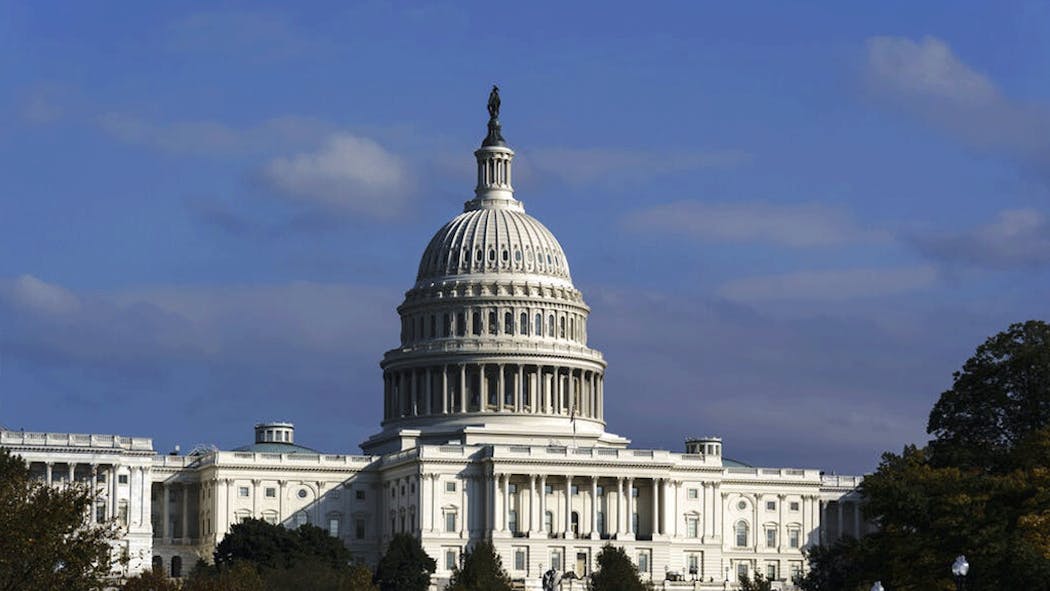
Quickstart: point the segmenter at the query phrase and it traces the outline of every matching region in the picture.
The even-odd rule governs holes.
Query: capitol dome
[[[495,110],[490,102],[488,133],[475,155],[478,170],[474,198],[465,202],[462,212],[438,229],[423,252],[414,284],[397,310],[401,319],[400,346],[387,352],[381,363],[384,381],[383,430],[361,444],[366,453],[388,453],[422,444],[472,444],[525,442],[543,438],[549,442],[626,447],[628,440],[604,431],[604,375],[606,364],[600,352],[587,346],[587,322],[590,310],[573,284],[565,252],[553,234],[542,223],[526,213],[523,203],[514,197],[511,165],[514,154],[502,137],[497,98]]]

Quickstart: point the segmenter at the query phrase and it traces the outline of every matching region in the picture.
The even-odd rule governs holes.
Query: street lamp
[[[872,586],[870,590],[871,591],[884,591],[884,588],[880,581],[876,581]]]
[[[952,565],[951,569],[955,579],[957,591],[962,591],[965,587],[965,578],[968,572],[970,566],[964,555],[958,555]]]

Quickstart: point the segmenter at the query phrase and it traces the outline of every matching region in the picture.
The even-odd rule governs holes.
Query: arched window
[[[509,312],[505,312],[504,319],[504,334],[509,335],[514,335],[514,326],[513,313],[508,311]]]
[[[553,338],[555,335],[555,318],[553,314],[548,317],[548,336]]]
[[[436,321],[436,315],[431,314],[430,319],[430,338],[434,338],[437,336]]]
[[[744,521],[740,521],[735,525],[736,545],[738,547],[747,547],[748,545],[749,525]]]
[[[155,555],[152,558],[152,569],[154,573],[163,574],[163,557]]]
[[[465,315],[463,312],[458,312],[456,315],[456,334],[461,337],[466,335],[466,328]]]
[[[480,311],[476,311],[472,314],[473,320],[473,334],[476,336],[480,336],[482,333],[482,319]]]
[[[498,332],[498,316],[496,310],[490,310],[488,316],[488,333],[491,335],[496,335]]]
[[[543,329],[542,314],[538,312],[535,316],[535,328],[536,336],[543,336]]]
[[[525,311],[520,314],[519,325],[519,333],[524,336],[528,336],[529,332],[528,319],[528,315]]]
[[[171,561],[170,576],[173,578],[180,578],[181,576],[182,562],[181,557],[177,556],[172,556]]]
[[[570,338],[575,339],[576,337],[576,333],[575,316],[571,317],[570,318],[570,330],[569,332]]]
[[[559,338],[565,339],[565,317],[559,317]]]
[[[443,337],[449,337],[452,331],[451,322],[451,317],[449,313],[443,313]]]

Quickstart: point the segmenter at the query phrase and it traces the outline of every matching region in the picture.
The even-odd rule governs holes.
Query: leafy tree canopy
[[[772,582],[760,573],[756,573],[753,578],[746,575],[740,579],[740,591],[772,591]]]
[[[217,546],[214,556],[217,565],[228,565],[238,561],[245,561],[263,569],[287,569],[306,561],[317,562],[337,569],[348,568],[352,559],[350,552],[340,540],[330,536],[321,528],[307,524],[293,530],[258,519],[248,519],[231,527],[229,532]]]
[[[374,581],[379,587],[380,591],[426,591],[430,584],[430,576],[436,569],[436,562],[428,556],[418,540],[409,534],[397,534],[392,539],[376,570]]]
[[[93,493],[88,486],[75,483],[68,486],[54,487],[32,477],[28,466],[20,457],[11,455],[10,450],[0,449],[0,564],[0,591],[50,591],[56,589],[71,591],[90,590],[102,588],[114,565],[111,543],[118,538],[119,532],[115,523],[91,525],[85,518],[93,508]]]
[[[610,544],[606,544],[596,557],[597,567],[591,578],[591,591],[647,591],[651,587],[641,580],[638,570],[626,553],[623,547],[615,547]]]
[[[511,579],[503,567],[501,559],[491,542],[479,542],[469,551],[464,554],[462,566],[454,568],[450,581],[446,587],[446,591],[511,591]]]

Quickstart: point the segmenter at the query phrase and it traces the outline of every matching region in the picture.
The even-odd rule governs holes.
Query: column
[[[837,515],[837,539],[841,539],[843,536],[843,518],[842,501],[841,497],[836,501]]]
[[[442,380],[441,385],[442,397],[442,405],[441,414],[448,414],[451,405],[449,399],[450,394],[448,387],[448,367],[447,364],[442,366]]]
[[[425,387],[426,395],[426,399],[424,404],[425,414],[429,415],[433,413],[432,405],[433,397],[433,381],[431,368],[429,366],[425,369],[426,389]]]
[[[778,497],[778,509],[777,540],[777,551],[781,552],[784,546],[783,539],[786,534],[786,530],[784,520],[784,507],[786,500],[786,495],[780,494]]]
[[[91,499],[92,499],[90,511],[90,523],[97,523],[97,511],[96,507],[97,503],[97,493],[98,489],[97,474],[98,464],[91,464]]]
[[[468,512],[468,494],[467,490],[471,480],[470,476],[464,475],[461,481],[461,505],[460,509],[461,513],[458,525],[459,533],[460,538],[466,538],[468,533],[467,522],[469,513]]]
[[[505,379],[504,364],[497,364],[498,373],[497,380],[497,388],[498,392],[497,401],[497,408],[501,411],[506,411],[505,398]]]
[[[591,489],[591,508],[590,539],[600,539],[600,533],[598,529],[598,518],[597,520],[599,500],[597,493],[598,481],[598,476],[592,476]]]
[[[162,539],[165,544],[170,543],[171,533],[170,499],[170,485],[165,481],[162,485],[163,494],[162,517]]]
[[[439,526],[437,521],[438,509],[438,497],[437,493],[439,486],[439,475],[435,473],[430,475],[431,484],[430,487],[431,493],[430,522],[431,520],[430,531],[435,532],[439,531]]]
[[[525,387],[524,376],[524,365],[519,364],[516,379],[515,390],[514,388],[515,396],[515,411],[519,413],[524,411],[524,403],[523,405]]]
[[[709,533],[713,524],[713,520],[709,514],[710,500],[710,494],[708,482],[702,482],[700,490],[702,510],[701,513],[701,522],[702,530],[701,537],[702,543],[706,543],[708,540]]]
[[[539,529],[537,526],[538,508],[538,501],[536,491],[536,486],[537,476],[533,474],[529,476],[530,489],[529,502],[529,524],[528,529],[530,536],[534,535]]]
[[[546,535],[552,532],[547,530],[546,523],[546,504],[547,500],[546,495],[546,475],[544,474],[539,476],[539,492],[538,490],[539,501],[538,530],[542,532]],[[553,519],[552,521],[552,530],[553,528]]]
[[[419,390],[417,380],[417,371],[414,369],[410,371],[410,385],[411,389],[410,396],[411,396],[410,411],[410,416],[419,416],[422,405],[419,404]]]
[[[753,549],[757,552],[759,545],[759,530],[760,526],[759,515],[759,505],[761,501],[761,495],[757,494],[753,496],[753,527],[754,533],[753,540]],[[764,535],[764,530],[761,534]]]
[[[46,470],[46,481],[49,486],[53,484],[53,462],[45,462]]]
[[[189,537],[188,533],[188,496],[188,485],[184,483],[181,488],[181,537],[184,544],[188,542]]]
[[[655,539],[658,536],[660,523],[660,506],[659,497],[660,479],[656,478],[652,478],[652,534]]]
[[[76,464],[72,462],[67,462],[68,473],[68,477],[67,484],[71,485],[74,481],[75,475],[75,468]]]
[[[572,502],[572,482],[573,478],[570,474],[565,477],[566,481],[565,496],[566,499],[565,510],[564,535],[565,539],[570,539],[572,532],[571,524]]]
[[[634,528],[633,517],[635,501],[633,495],[633,478],[627,478],[626,482],[627,488],[625,497],[626,501],[626,533],[628,537],[627,539],[633,539],[635,533]]]
[[[283,503],[285,496],[285,488],[287,481],[285,480],[278,480],[278,523],[282,523],[285,519],[283,508]],[[377,518],[377,522],[381,523],[378,517]]]
[[[712,483],[711,490],[711,499],[713,515],[715,521],[712,535],[717,537],[720,540],[724,539],[724,520],[723,516],[724,500],[721,491],[720,483]]]
[[[670,533],[675,537],[681,536],[680,527],[681,517],[682,513],[679,506],[679,499],[681,491],[682,480],[672,480],[670,489],[672,494],[671,510],[668,511],[671,522],[671,529]]]
[[[500,523],[501,532],[507,532],[509,528],[509,517],[510,505],[509,488],[510,474],[504,474],[502,477],[502,497]],[[520,515],[519,517],[519,528],[520,526]]]
[[[624,486],[623,477],[617,477],[616,518],[613,534],[616,539],[620,539],[623,532],[624,496]]]
[[[824,500],[819,498],[817,505],[818,511],[818,519],[815,525],[819,525],[819,544],[826,544],[828,540],[827,530],[824,517],[826,505]]]
[[[483,363],[478,364],[479,378],[479,407],[482,412],[487,412],[487,402],[488,388],[486,370],[486,365]]]
[[[467,401],[466,382],[466,377],[465,364],[459,364],[460,376],[459,384],[460,404],[460,412],[466,413],[468,409]]]
[[[140,527],[152,529],[151,517],[148,511],[151,501],[151,486],[150,469],[147,467],[141,467],[142,478],[141,482],[140,511]],[[92,477],[94,484],[94,473]]]
[[[225,500],[226,502],[223,532],[227,531],[231,525],[232,517],[231,504],[232,504],[234,481],[231,479],[224,479],[226,491]]]

